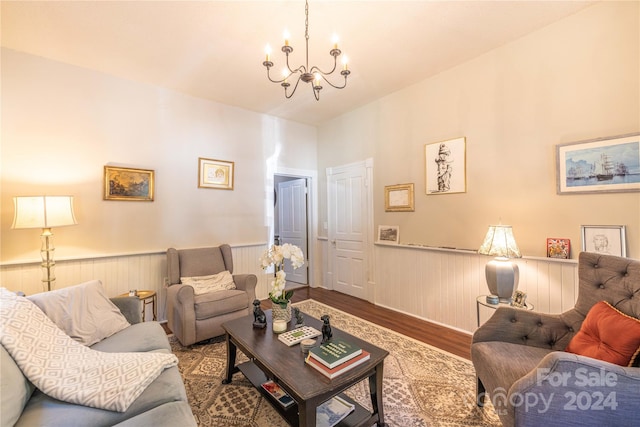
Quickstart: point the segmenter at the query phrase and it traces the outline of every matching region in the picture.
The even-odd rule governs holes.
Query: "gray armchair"
[[[188,345],[224,334],[222,323],[243,316],[249,315],[253,308],[252,303],[255,298],[255,287],[257,283],[257,277],[253,274],[236,274],[232,276],[237,289],[229,290],[223,290],[196,295],[192,286],[182,284],[179,278],[184,277],[206,276],[220,273],[226,270],[233,274],[232,252],[229,245],[225,244],[216,247],[177,250],[171,247],[167,251],[168,286],[167,291],[167,314],[169,327],[183,345]]]
[[[565,352],[565,348],[578,331],[591,307],[599,301],[606,301],[618,310],[631,317],[640,318],[640,261],[631,259],[583,252],[579,257],[579,294],[574,308],[561,314],[551,315],[508,307],[499,307],[492,317],[474,333],[471,347],[472,359],[477,375],[478,406],[483,406],[487,394],[504,426],[637,426],[640,408],[640,367],[624,367],[587,357]]]

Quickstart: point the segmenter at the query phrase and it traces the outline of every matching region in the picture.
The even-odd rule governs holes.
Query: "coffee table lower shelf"
[[[299,426],[298,409],[298,405],[294,401],[294,404],[286,408],[274,401],[273,397],[260,385],[269,379],[263,371],[255,364],[251,361],[236,366],[244,375],[259,391],[285,419],[292,426]],[[339,396],[355,406],[355,410],[346,418],[336,425],[338,427],[355,427],[363,425],[370,419],[371,414],[368,410],[357,403],[343,393],[339,394]]]

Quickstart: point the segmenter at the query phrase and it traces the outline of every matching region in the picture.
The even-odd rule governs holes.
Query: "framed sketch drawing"
[[[109,166],[104,166],[104,200],[137,201],[154,201],[154,170],[128,168]]]
[[[377,239],[379,243],[394,244],[399,244],[399,226],[394,226],[380,225],[378,228],[378,239]]]
[[[199,177],[198,186],[200,188],[211,188],[218,189],[233,190],[234,186],[234,162],[213,159],[199,158],[198,177]]]
[[[385,186],[385,212],[412,212],[415,210],[414,203],[414,183],[404,184]]]
[[[466,192],[466,137],[459,138],[425,145],[425,154],[426,194],[430,195],[460,193]]]
[[[590,226],[581,226],[582,246],[583,251],[626,257],[626,226]]]
[[[559,145],[556,148],[557,194],[616,192],[625,192],[640,191],[640,134],[631,134],[613,137],[597,139]]]

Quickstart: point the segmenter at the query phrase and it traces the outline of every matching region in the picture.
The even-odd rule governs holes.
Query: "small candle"
[[[287,328],[287,322],[284,320],[274,320],[273,323],[273,330],[276,334],[277,333],[285,332]]]
[[[283,34],[283,35],[285,46],[289,46],[289,41],[290,33],[287,31],[289,30],[285,30]]]

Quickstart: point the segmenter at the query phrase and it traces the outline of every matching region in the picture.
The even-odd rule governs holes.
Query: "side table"
[[[498,304],[493,304],[489,303],[486,299],[487,295],[481,295],[476,298],[477,320],[477,326],[480,327],[480,307],[482,306],[490,308],[494,310],[501,306],[509,307],[513,307],[513,306],[508,303],[502,302],[496,303]],[[514,307],[516,308],[524,309],[529,310],[534,310],[534,305],[530,303],[525,303],[525,306],[521,308],[519,307]]]
[[[142,302],[142,321],[146,321],[146,307],[149,303],[152,305],[153,321],[157,321],[157,295],[155,291],[149,290],[138,290],[135,296],[137,298]],[[118,296],[125,297],[130,296],[129,293],[125,293]]]

